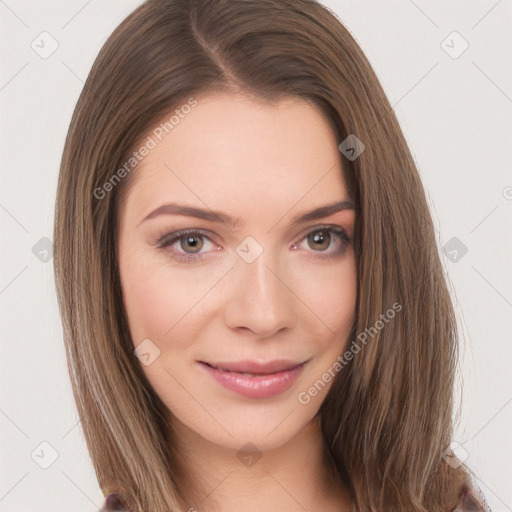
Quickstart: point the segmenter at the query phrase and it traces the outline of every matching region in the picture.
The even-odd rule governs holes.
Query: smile
[[[224,387],[241,395],[252,398],[263,398],[277,395],[289,389],[301,373],[303,368],[306,363],[299,363],[287,361],[276,361],[263,364],[249,361],[234,363],[220,363],[212,364],[204,362],[198,362],[206,371],[213,378]]]

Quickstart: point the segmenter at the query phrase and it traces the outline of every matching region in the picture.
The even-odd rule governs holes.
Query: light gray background
[[[512,57],[512,0],[452,1],[329,1],[322,2],[338,15],[362,47],[374,67],[393,106],[420,170],[438,233],[439,249],[449,275],[464,341],[462,420],[455,437],[465,452],[494,511],[512,511],[512,394],[511,361],[512,277],[510,267],[512,251]],[[61,510],[96,511],[102,499],[77,418],[68,377],[53,280],[51,253],[45,258],[45,237],[52,240],[54,201],[61,154],[72,111],[93,62],[107,36],[141,2],[133,0],[0,1],[1,45],[0,94],[1,163],[0,216],[2,243],[0,275],[1,341],[0,433],[1,439],[0,512],[48,511]],[[454,237],[468,249],[453,262],[442,248]],[[57,51],[44,59],[30,46],[50,48],[48,36],[39,36],[46,30],[58,43]],[[467,50],[455,59],[464,41],[451,32],[456,31],[470,44]],[[40,466],[51,463],[54,449],[58,458],[46,470]]]

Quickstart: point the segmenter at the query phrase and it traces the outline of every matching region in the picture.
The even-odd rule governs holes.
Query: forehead
[[[198,103],[181,116],[178,123],[159,139],[153,134],[154,146],[134,170],[134,180],[128,192],[126,206],[140,220],[144,214],[160,204],[175,200],[213,209],[232,210],[233,215],[242,218],[257,210],[260,215],[269,210],[269,218],[290,209],[300,202],[303,207],[337,201],[347,197],[337,140],[329,122],[314,105],[299,98],[287,98],[275,104],[264,103],[244,96],[225,93],[213,93],[196,98]],[[169,121],[170,114],[155,129]]]

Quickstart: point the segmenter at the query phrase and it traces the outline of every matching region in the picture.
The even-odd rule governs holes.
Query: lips
[[[244,360],[246,361],[230,362],[219,362],[211,363],[202,361],[204,363],[213,368],[220,370],[248,375],[268,375],[291,370],[305,363],[288,360],[278,360],[262,363],[263,362]]]
[[[302,372],[307,361],[300,363],[288,360],[276,360],[264,363],[255,361],[221,362],[209,363],[197,361],[204,371],[225,388],[240,395],[254,399],[270,398],[281,394],[291,388]]]

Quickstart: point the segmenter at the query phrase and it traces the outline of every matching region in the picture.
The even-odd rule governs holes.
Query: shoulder
[[[457,507],[449,512],[492,512],[487,502],[483,493],[473,478],[464,486]]]
[[[125,501],[120,494],[112,493],[106,497],[100,512],[130,512]]]

